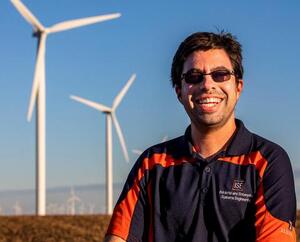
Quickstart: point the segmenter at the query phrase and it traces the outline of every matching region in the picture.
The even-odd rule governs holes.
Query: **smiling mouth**
[[[214,107],[218,105],[222,100],[221,98],[211,97],[210,98],[206,98],[196,99],[196,104],[201,105],[203,107]]]

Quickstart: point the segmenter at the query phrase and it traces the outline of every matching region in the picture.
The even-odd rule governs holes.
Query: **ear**
[[[236,86],[237,90],[237,98],[239,99],[240,96],[243,90],[244,83],[242,79],[239,79],[237,83],[237,88]]]
[[[182,102],[181,95],[181,86],[180,88],[177,84],[175,87],[176,94],[179,101]]]

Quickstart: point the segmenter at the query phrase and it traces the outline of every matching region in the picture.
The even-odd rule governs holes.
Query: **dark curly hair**
[[[237,40],[232,34],[222,31],[217,34],[210,32],[198,32],[194,33],[185,39],[180,45],[173,59],[171,71],[171,78],[172,86],[174,87],[176,86],[181,87],[181,77],[182,73],[183,65],[186,59],[193,51],[200,50],[206,51],[212,49],[224,49],[228,55],[232,64],[235,75],[239,80],[243,78],[242,53],[242,49],[241,45]]]

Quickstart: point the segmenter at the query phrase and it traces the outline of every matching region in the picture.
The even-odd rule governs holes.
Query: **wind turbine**
[[[108,107],[102,104],[91,101],[77,96],[71,95],[70,98],[93,108],[104,113],[106,116],[106,210],[107,214],[112,214],[113,206],[113,188],[112,167],[112,124],[112,120],[115,127],[122,149],[124,156],[126,161],[129,162],[129,158],[126,146],[122,132],[118,121],[115,112],[120,103],[123,98],[136,77],[137,75],[133,74],[117,96],[114,99],[112,107]]]
[[[21,206],[17,200],[14,206],[13,205],[14,214],[17,215],[21,215],[23,211]]]
[[[37,38],[38,42],[37,49],[37,54],[34,75],[31,94],[27,116],[27,120],[31,122],[31,119],[35,103],[37,107],[36,114],[36,192],[36,211],[37,215],[45,215],[46,209],[46,180],[45,176],[46,158],[46,108],[45,63],[46,41],[48,34],[63,31],[88,25],[117,18],[121,16],[119,13],[91,17],[61,22],[50,27],[43,26],[39,21],[20,0],[11,0],[12,3],[22,16],[28,22],[33,26],[34,30],[33,36]]]
[[[75,215],[76,211],[76,203],[82,203],[81,199],[77,196],[76,197],[74,189],[75,188],[71,187],[70,195],[67,201],[67,209],[69,214],[71,215]]]

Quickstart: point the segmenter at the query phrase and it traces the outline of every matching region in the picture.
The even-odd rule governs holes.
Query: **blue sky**
[[[125,163],[117,137],[114,131],[114,182],[123,182],[137,157],[131,150],[142,149],[159,142],[166,135],[173,138],[183,133],[189,121],[170,84],[170,67],[173,56],[180,42],[190,34],[196,31],[214,31],[221,29],[232,32],[243,45],[245,75],[244,79],[245,85],[236,113],[249,129],[280,144],[288,151],[294,168],[299,171],[300,163],[299,137],[300,133],[299,95],[300,85],[299,58],[300,54],[299,1],[222,1],[141,1],[59,0],[43,1],[25,0],[23,1],[44,25],[49,26],[61,21],[89,16],[119,12],[123,14],[121,18],[91,26],[50,35],[47,41],[46,60],[47,104],[47,187],[97,183],[103,183],[105,179],[105,115],[69,99],[70,94],[78,95],[110,106],[114,98],[129,78],[132,73],[137,73],[137,78],[117,110],[117,115],[125,137],[131,162]],[[0,126],[0,163],[0,190],[34,188],[35,184],[35,122],[27,123],[26,117],[32,82],[35,61],[36,41],[32,36],[32,28],[19,14],[8,0],[2,0],[0,4],[0,67],[0,109],[1,113]]]

